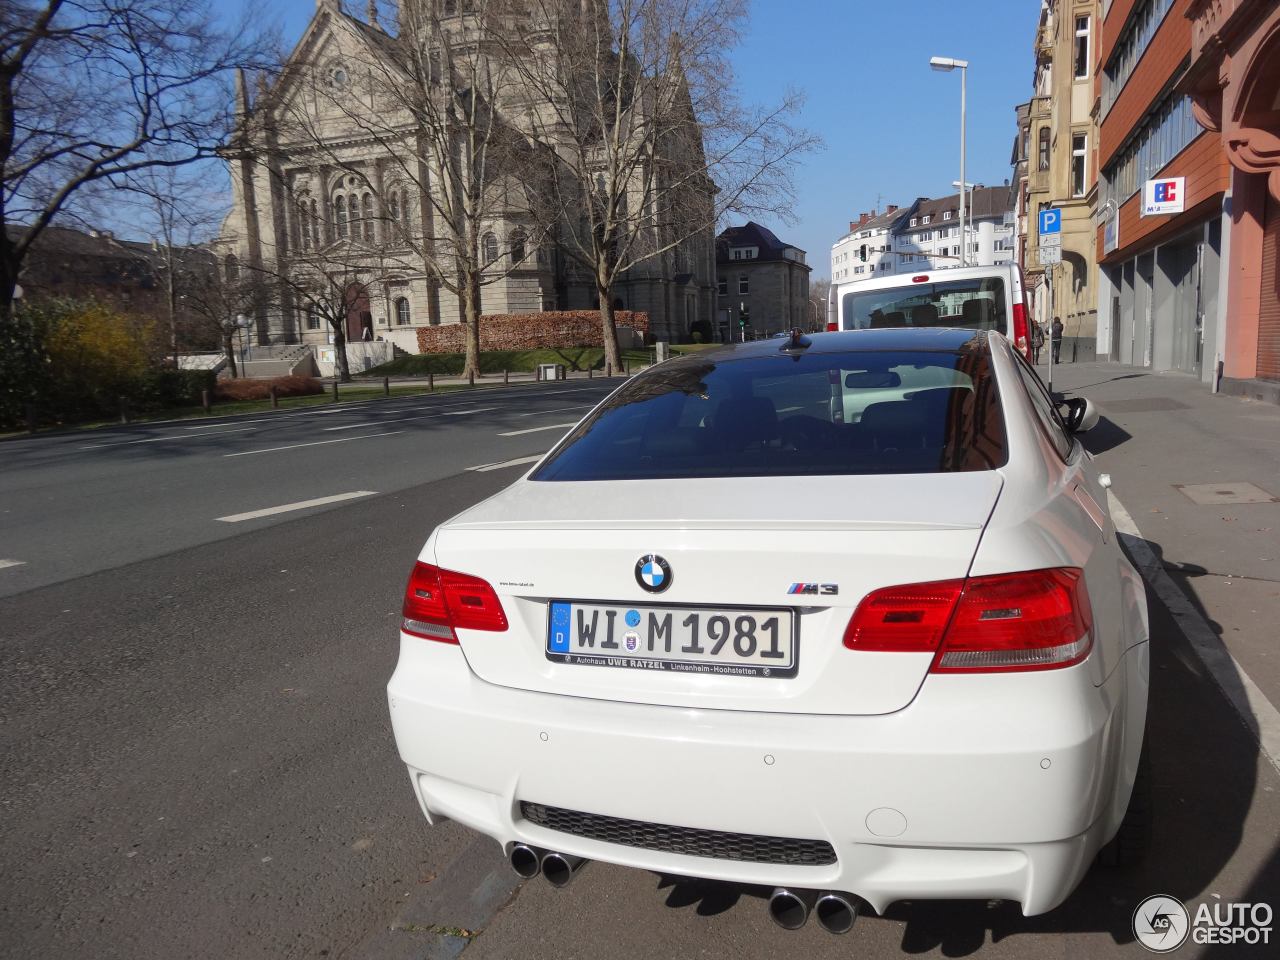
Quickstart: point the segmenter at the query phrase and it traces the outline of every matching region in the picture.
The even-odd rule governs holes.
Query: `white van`
[[[949,268],[831,285],[827,330],[849,330],[895,327],[951,327],[998,331],[1011,340],[1022,353],[1030,358],[1029,313],[1021,269],[1016,263],[986,266]]]

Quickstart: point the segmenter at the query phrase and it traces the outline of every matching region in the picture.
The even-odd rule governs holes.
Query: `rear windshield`
[[[685,358],[665,363],[631,380],[581,424],[531,477],[535,482],[669,478],[887,474],[988,470],[1006,463],[1005,425],[985,346],[978,343],[959,352],[858,352],[768,356],[712,362],[702,358]]]
[[[1007,334],[1005,283],[999,276],[913,284],[885,289],[846,293],[842,299],[842,328],[846,330],[901,327],[957,327],[980,330],[996,330]]]

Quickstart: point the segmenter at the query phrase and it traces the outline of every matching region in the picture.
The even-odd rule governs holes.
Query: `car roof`
[[[989,349],[988,331],[945,327],[901,327],[827,332],[804,335],[810,345],[804,349],[803,354],[875,352],[938,352],[955,353],[976,348],[985,351]],[[674,357],[673,362],[725,361],[778,355],[789,350],[789,341],[772,338],[763,340],[729,344]]]
[[[959,267],[946,267],[935,269],[923,268],[917,271],[905,271],[882,277],[854,279],[832,284],[844,293],[853,293],[865,290],[872,290],[912,285],[912,277],[923,275],[928,277],[930,282],[939,283],[997,275],[1003,278],[1012,276],[1015,284],[1020,281],[1011,261],[999,264]]]

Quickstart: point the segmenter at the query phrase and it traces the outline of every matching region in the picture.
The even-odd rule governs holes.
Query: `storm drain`
[[[1277,498],[1252,483],[1244,482],[1222,482],[1207,484],[1173,484],[1174,488],[1179,490],[1193,502],[1202,505],[1218,505],[1277,502]]]
[[[677,826],[612,817],[522,801],[521,810],[525,819],[548,829],[598,841],[671,853],[734,861],[809,866],[829,865],[836,862],[835,851],[827,841],[744,834]]]

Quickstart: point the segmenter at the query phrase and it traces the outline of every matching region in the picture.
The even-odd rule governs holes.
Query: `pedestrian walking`
[[[1044,344],[1045,336],[1043,326],[1037,322],[1032,322],[1033,329],[1032,340],[1033,362],[1038,365],[1040,361],[1040,355]]]
[[[1061,347],[1064,326],[1060,318],[1055,317],[1052,323],[1051,333],[1052,353],[1052,359],[1054,364],[1059,364],[1061,361]]]

